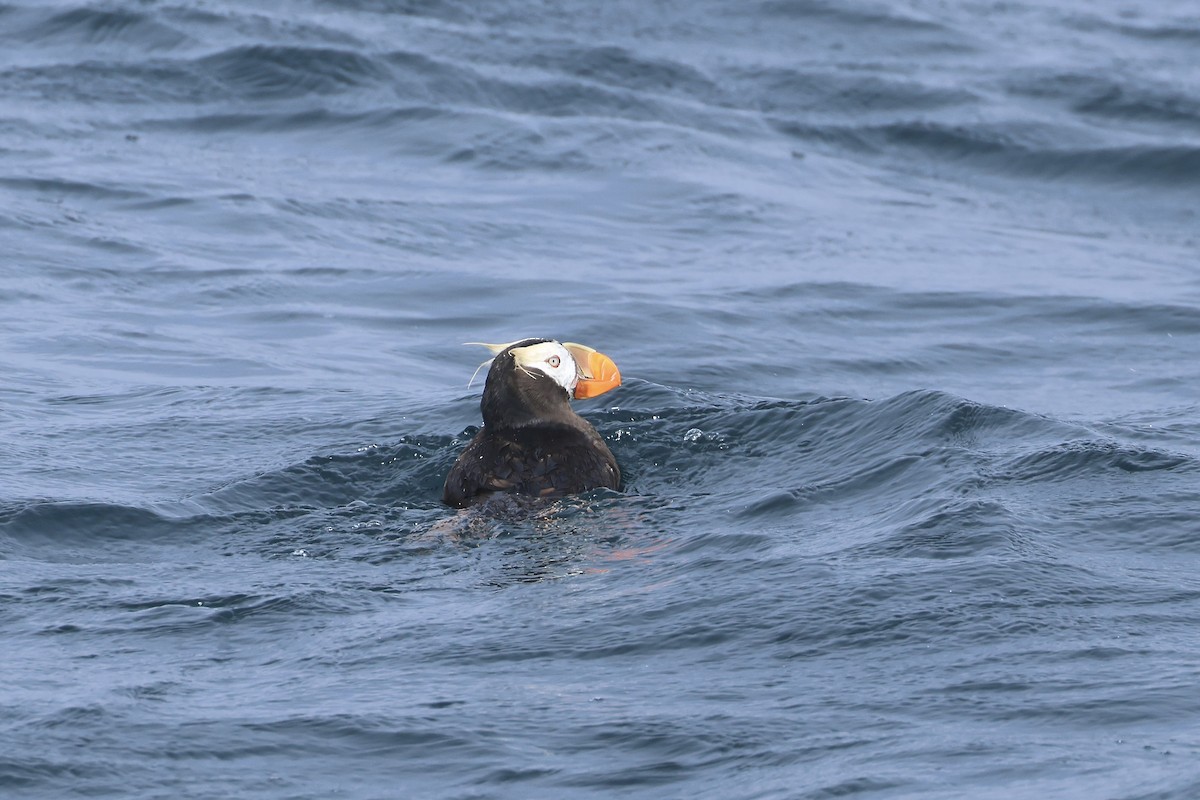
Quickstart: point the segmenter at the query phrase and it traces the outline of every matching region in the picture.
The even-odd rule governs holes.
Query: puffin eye
[[[559,355],[554,355],[546,359],[546,363],[552,368],[559,368],[561,361]]]

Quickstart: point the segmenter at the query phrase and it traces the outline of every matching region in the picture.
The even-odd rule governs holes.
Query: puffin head
[[[531,338],[505,344],[473,343],[486,347],[493,353],[481,403],[485,425],[517,427],[554,421],[565,416],[575,416],[569,405],[569,400],[595,397],[621,385],[620,373],[612,359],[590,347],[570,342],[564,343],[549,339]]]

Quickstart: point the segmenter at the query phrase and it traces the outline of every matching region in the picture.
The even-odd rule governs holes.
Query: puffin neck
[[[504,364],[498,359],[489,372],[480,405],[485,428],[492,430],[514,430],[526,428],[571,425],[571,418],[576,416],[570,407],[568,392],[546,375],[533,376],[515,368],[510,356]]]

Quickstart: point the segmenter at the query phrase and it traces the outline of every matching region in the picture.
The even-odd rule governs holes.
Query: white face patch
[[[569,395],[573,396],[579,375],[578,367],[569,350],[558,341],[548,341],[511,350],[518,368],[535,378],[543,376],[548,377],[564,389]]]

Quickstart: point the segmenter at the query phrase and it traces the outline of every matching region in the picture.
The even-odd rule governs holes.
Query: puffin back
[[[553,425],[492,433],[486,426],[478,432],[451,469],[444,486],[443,502],[453,507],[464,507],[480,496],[496,492],[512,492],[543,497],[554,497],[601,488],[619,489],[620,472],[614,456],[595,430],[585,421],[580,419],[586,430],[578,427]]]

